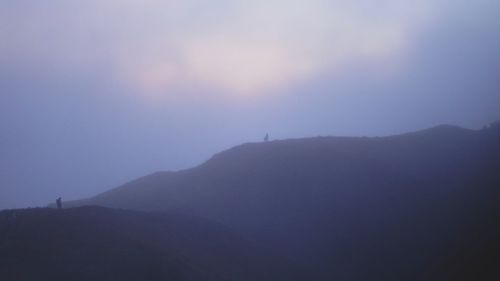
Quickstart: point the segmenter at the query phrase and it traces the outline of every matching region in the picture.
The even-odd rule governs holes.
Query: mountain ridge
[[[202,217],[222,223],[278,253],[285,255],[299,264],[304,264],[322,277],[316,280],[358,280],[373,276],[370,280],[420,280],[432,270],[433,265],[441,263],[458,246],[452,241],[476,226],[476,219],[499,211],[491,198],[497,198],[500,190],[500,130],[493,126],[480,130],[470,130],[452,126],[440,126],[421,131],[386,137],[317,137],[242,144],[217,154],[199,166],[178,172],[163,172],[144,177],[87,200],[79,201],[76,205],[101,205],[110,207],[143,210],[173,210]],[[391,270],[383,264],[394,264]]]
[[[142,179],[148,177],[155,177],[159,175],[163,176],[168,175],[187,172],[204,165],[214,159],[239,149],[245,149],[250,147],[259,146],[272,145],[278,143],[283,143],[325,140],[349,140],[347,141],[365,140],[369,139],[374,140],[402,138],[410,137],[416,135],[427,135],[431,137],[433,132],[440,132],[447,131],[455,134],[466,133],[477,133],[483,131],[490,131],[494,130],[500,132],[500,119],[499,121],[493,122],[481,129],[469,129],[454,125],[443,124],[421,130],[404,133],[385,136],[359,136],[355,137],[349,136],[323,136],[299,138],[294,138],[274,140],[266,142],[248,142],[237,145],[230,148],[214,154],[213,156],[200,164],[190,168],[174,171],[157,171],[127,182],[118,186],[117,188]],[[106,193],[116,188],[113,188],[102,193]],[[72,201],[67,201],[66,203],[72,204]],[[54,203],[49,205],[54,207]],[[72,200],[76,202],[81,200]]]
[[[274,140],[267,142],[249,142],[238,145],[217,153],[199,165],[190,168],[177,171],[157,171],[126,183],[102,193],[103,194],[107,194],[112,191],[139,181],[152,177],[167,177],[176,174],[181,174],[188,173],[195,169],[211,164],[215,160],[225,157],[237,151],[249,154],[251,153],[245,150],[261,147],[260,148],[268,149],[276,145],[288,145],[306,142],[312,142],[319,143],[327,141],[338,142],[356,142],[370,140],[376,141],[391,140],[396,140],[414,137],[415,136],[434,138],[436,133],[441,134],[447,134],[452,133],[453,135],[468,134],[476,134],[486,131],[490,131],[495,128],[500,132],[500,125],[496,126],[492,125],[497,123],[500,124],[499,120],[486,128],[477,130],[467,129],[453,125],[440,125],[418,131],[386,136],[364,137],[334,136],[323,136],[303,138],[293,138],[281,140]],[[69,201],[66,204],[73,205],[73,202]]]
[[[249,142],[234,146],[226,150],[216,153],[207,160],[200,164],[191,168],[175,171],[157,171],[141,177],[104,192],[100,194],[106,194],[116,189],[145,179],[151,177],[160,177],[169,176],[178,173],[186,173],[208,164],[212,161],[238,150],[250,149],[259,146],[263,147],[286,143],[295,143],[309,141],[326,141],[330,140],[343,141],[354,141],[371,139],[372,140],[379,140],[400,138],[404,138],[416,135],[430,135],[434,132],[437,132],[445,130],[449,132],[453,132],[454,134],[479,132],[486,129],[475,130],[467,129],[453,125],[439,125],[427,129],[400,134],[385,136],[380,136],[368,137],[364,136],[360,137],[340,136],[322,136],[302,138],[292,138],[280,140],[273,140],[266,142]],[[65,202],[71,206],[75,203],[81,201],[76,199],[75,202],[71,201]],[[494,122],[487,128],[494,128],[493,124],[500,123],[500,121]],[[52,203],[50,206],[55,207]]]

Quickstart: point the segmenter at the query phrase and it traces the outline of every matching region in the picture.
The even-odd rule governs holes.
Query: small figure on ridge
[[[62,209],[62,200],[60,196],[56,201],[57,207],[57,209]]]

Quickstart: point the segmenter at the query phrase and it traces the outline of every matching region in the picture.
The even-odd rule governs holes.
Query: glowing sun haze
[[[3,53],[17,53],[28,54],[38,60],[50,61],[56,67],[76,67],[100,65],[105,61],[114,76],[145,94],[168,95],[170,88],[196,84],[233,94],[252,95],[289,87],[324,71],[341,68],[353,61],[378,58],[394,59],[406,46],[415,32],[432,19],[432,1],[388,0],[372,2],[367,1],[283,0],[229,1],[224,0],[206,1],[175,1],[139,0],[101,1],[91,0],[87,1],[53,1],[49,3],[32,1],[6,4],[3,15],[16,14],[8,9],[19,9],[28,14],[28,20],[15,27],[15,35],[4,29],[3,37],[8,37],[10,42],[4,48]],[[58,14],[50,13],[57,6]]]

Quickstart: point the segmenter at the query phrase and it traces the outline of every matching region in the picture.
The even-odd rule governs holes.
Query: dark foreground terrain
[[[260,252],[255,245],[221,225],[202,219],[176,214],[147,213],[94,207],[81,207],[61,210],[44,208],[17,210],[13,219],[13,211],[0,211],[0,281],[41,281],[50,280],[81,281],[128,280],[132,281],[163,280],[300,280],[300,273],[292,265],[287,263],[281,258]]]
[[[37,271],[57,281],[61,274],[86,278],[76,280],[250,280],[387,281],[500,280],[500,122],[480,130],[471,130],[450,126],[441,126],[409,134],[377,138],[324,137],[245,144],[220,153],[198,167],[177,172],[160,172],[136,180],[92,198],[67,203],[66,206],[98,205],[107,207],[152,212],[174,212],[181,215],[165,215],[94,208],[80,208],[61,211],[43,209],[21,211],[18,229],[6,231],[2,228],[0,276],[12,275],[14,280],[41,280],[28,278]]]

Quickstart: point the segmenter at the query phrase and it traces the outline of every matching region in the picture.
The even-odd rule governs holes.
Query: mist
[[[269,7],[258,1],[250,5],[240,1],[185,2],[135,1],[79,2],[0,1],[0,209],[47,205],[60,196],[67,200],[89,197],[141,176],[157,171],[180,170],[201,164],[215,153],[242,143],[261,141],[267,132],[273,140],[281,139],[336,135],[349,136],[384,136],[424,129],[443,123],[478,129],[500,118],[500,1],[423,1],[418,5],[408,1],[384,1],[377,9],[365,1],[354,1],[348,5],[339,1],[328,2],[273,1]]]

